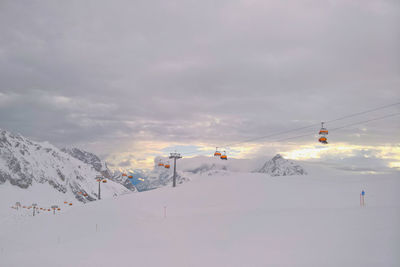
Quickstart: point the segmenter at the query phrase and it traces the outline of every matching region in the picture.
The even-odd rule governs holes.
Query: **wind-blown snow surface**
[[[8,210],[6,217],[0,219],[0,266],[207,266],[396,266],[400,266],[400,196],[398,192],[400,185],[400,177],[393,175],[357,175],[334,171],[325,172],[308,170],[309,176],[272,177],[258,173],[236,173],[226,172],[222,175],[190,175],[191,182],[182,184],[175,188],[168,187],[136,194],[123,195],[117,198],[93,202],[66,210],[62,213],[54,215],[48,214],[32,217],[25,211]],[[366,207],[359,207],[359,194],[363,188],[366,192]],[[164,207],[166,207],[166,218],[164,218]]]

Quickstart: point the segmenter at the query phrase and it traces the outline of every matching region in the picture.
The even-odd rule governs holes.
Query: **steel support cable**
[[[395,116],[400,115],[400,111],[399,113],[394,113],[387,115],[375,118],[362,121],[349,124],[334,128],[333,128],[329,130],[330,132],[341,129],[346,128],[350,126],[353,126],[367,123],[373,121],[375,121]],[[310,133],[302,135],[287,138],[276,140],[272,142],[279,142],[294,139],[307,136],[313,135],[315,133],[310,134]]]
[[[319,124],[321,123],[317,123],[298,128],[292,129],[287,131],[283,131],[276,133],[259,137],[254,138],[245,140],[243,141],[232,143],[221,147],[228,147],[239,144],[245,143],[262,139],[275,136],[282,134],[293,132],[313,127],[321,125]],[[398,105],[400,104],[400,102],[395,102],[397,103],[394,103],[378,107],[360,112],[355,113],[340,117],[332,120],[326,121],[324,122],[326,123],[330,123],[334,122],[353,117],[365,114],[379,110],[387,108]]]
[[[222,146],[217,146],[220,147],[224,147],[226,148],[231,146],[263,139],[279,135],[293,132],[301,130],[306,129],[320,125],[320,123],[316,123],[310,125],[297,128],[285,131],[282,131],[275,133],[267,135],[249,139],[247,139],[243,141],[232,143]],[[326,123],[330,123],[357,116],[384,109],[394,106],[399,105],[400,103],[400,102],[395,102],[397,103],[394,103],[378,107],[360,112],[355,113],[343,116],[332,120],[326,121],[324,122]],[[293,139],[310,135],[311,134],[305,134],[299,136],[291,137],[274,141],[275,142],[279,141],[283,141]],[[200,151],[192,151],[194,152],[190,152],[180,153],[183,155],[198,153]],[[394,116],[399,113],[395,113],[397,114],[391,114],[387,116],[389,117]],[[339,128],[332,128],[334,129],[330,129],[330,131],[338,129]],[[358,125],[357,121],[355,124],[348,124],[351,125]],[[386,119],[386,116],[381,117]],[[365,121],[369,123],[370,120]],[[375,120],[377,119],[372,119]]]

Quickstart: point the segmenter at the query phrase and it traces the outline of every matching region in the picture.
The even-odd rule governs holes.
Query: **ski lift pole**
[[[35,212],[37,205],[38,204],[34,203],[32,204],[33,212],[33,216],[35,216]]]
[[[102,180],[102,176],[96,176],[96,180],[98,183],[98,200],[102,199],[101,198],[101,186],[100,184]]]
[[[58,207],[58,205],[54,205],[50,207],[53,209],[53,215],[55,215],[56,210]]]
[[[176,187],[176,160],[182,158],[182,156],[178,153],[174,152],[176,153],[170,153],[169,159],[174,159],[174,167],[173,182],[173,187]]]

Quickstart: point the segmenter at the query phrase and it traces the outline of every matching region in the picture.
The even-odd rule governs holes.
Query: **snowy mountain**
[[[61,194],[66,198],[76,199],[82,202],[88,202],[96,199],[98,194],[98,183],[94,178],[101,173],[92,165],[73,157],[57,148],[47,142],[34,142],[18,134],[14,134],[4,130],[0,130],[0,186],[8,181],[11,185],[26,189],[38,184],[46,185]],[[102,197],[108,197],[131,192],[121,185],[112,181],[109,181],[101,185],[101,193]]]
[[[76,148],[63,148],[60,150],[69,154],[75,158],[86,163],[87,164],[91,165],[96,171],[100,172],[105,171],[109,171],[105,163],[101,161],[99,157],[92,153]]]
[[[302,167],[298,165],[293,162],[283,158],[280,154],[275,155],[272,159],[268,161],[259,169],[253,172],[262,173],[266,173],[272,176],[281,176],[302,175],[307,175],[307,173]]]
[[[92,153],[76,148],[61,148],[62,151],[67,153],[73,157],[90,165],[98,172],[102,174],[104,178],[105,177],[113,181],[122,185],[128,189],[132,191],[136,190],[135,186],[132,184],[126,176],[122,176],[122,172],[113,172],[107,168],[107,164],[103,161],[101,161],[99,157]]]

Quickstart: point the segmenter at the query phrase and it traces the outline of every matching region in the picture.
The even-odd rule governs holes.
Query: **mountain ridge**
[[[47,184],[62,194],[68,195],[82,202],[88,202],[97,199],[98,195],[98,185],[95,179],[100,174],[93,166],[73,157],[47,142],[39,142],[33,141],[19,134],[15,134],[5,130],[0,129],[0,185],[8,181],[11,185],[26,189],[36,183],[41,184]],[[114,196],[130,192],[125,187],[112,181],[102,186],[102,196]]]

